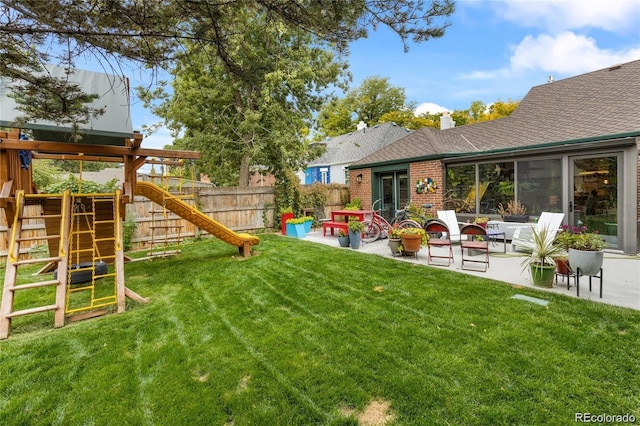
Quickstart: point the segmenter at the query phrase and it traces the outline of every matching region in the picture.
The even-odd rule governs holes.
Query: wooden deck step
[[[43,306],[34,308],[26,309],[12,312],[6,315],[7,318],[11,318],[21,316],[44,312],[58,309],[58,305],[46,305],[48,306]]]

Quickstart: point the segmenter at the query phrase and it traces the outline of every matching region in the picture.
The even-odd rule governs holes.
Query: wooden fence
[[[231,229],[238,232],[254,232],[269,228],[279,228],[279,224],[274,224],[274,187],[227,188],[199,187],[185,187],[179,196],[186,202],[191,204],[196,203],[198,210]],[[148,247],[153,238],[164,239],[164,230],[161,237],[156,230],[159,225],[170,227],[170,237],[178,235],[178,229],[181,238],[190,238],[203,235],[203,231],[157,204],[143,197],[136,196],[134,202],[126,206],[127,220],[136,224],[132,240],[132,249],[140,249]],[[327,191],[327,199],[323,210],[314,213],[317,218],[329,217],[331,211],[342,208],[349,196],[347,186],[331,185]],[[47,256],[47,240],[23,241],[20,251],[21,257]],[[4,210],[0,208],[0,262],[4,263],[8,252],[9,235]],[[29,222],[24,228],[23,236],[42,237],[46,235],[44,220],[38,220]],[[39,205],[27,206],[30,217],[40,214],[41,209]]]

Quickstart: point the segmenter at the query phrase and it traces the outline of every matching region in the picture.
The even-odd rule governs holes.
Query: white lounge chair
[[[561,228],[564,217],[564,213],[560,213],[542,212],[536,224],[531,226],[531,228],[518,227],[514,232],[512,240],[512,251],[526,249],[528,244],[522,243],[531,239],[531,229],[535,229],[539,233],[546,229],[546,233],[547,239],[555,239],[558,230]]]
[[[452,242],[456,239],[459,243],[461,240],[460,224],[457,219],[456,214],[454,210],[443,210],[441,211],[437,211],[438,218],[446,224],[449,229],[450,233],[448,239]]]

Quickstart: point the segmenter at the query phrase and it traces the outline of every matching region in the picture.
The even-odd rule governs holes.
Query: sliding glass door
[[[602,235],[610,248],[618,247],[618,235],[619,188],[618,184],[619,166],[621,162],[621,154],[612,153],[599,156],[592,156],[570,157],[569,163],[570,167],[570,190],[569,215],[570,225],[579,227],[586,226],[590,232],[597,231]]]

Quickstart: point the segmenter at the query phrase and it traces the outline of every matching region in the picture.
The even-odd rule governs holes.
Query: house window
[[[497,214],[501,203],[505,208],[510,200],[519,200],[527,209],[527,213],[531,215],[539,215],[542,211],[561,212],[563,204],[562,191],[562,161],[559,157],[551,159],[544,159],[483,163],[475,165],[448,166],[444,207],[459,213],[470,213],[484,215]]]
[[[321,179],[321,183],[325,184],[329,183],[329,172],[328,168],[320,168]]]
[[[478,210],[480,214],[497,214],[500,204],[506,207],[509,201],[513,200],[515,196],[515,183],[514,162],[494,162],[479,165],[478,200],[479,201]]]
[[[556,212],[562,212],[562,162],[560,158],[554,159],[535,160],[525,161],[518,161],[517,180],[517,185],[518,199],[524,204],[527,209],[527,214],[534,215],[540,215],[543,211]]]
[[[446,189],[443,206],[445,210],[454,210],[459,213],[475,213],[475,199],[476,177],[476,165],[465,165],[457,166],[447,166],[447,176]]]

